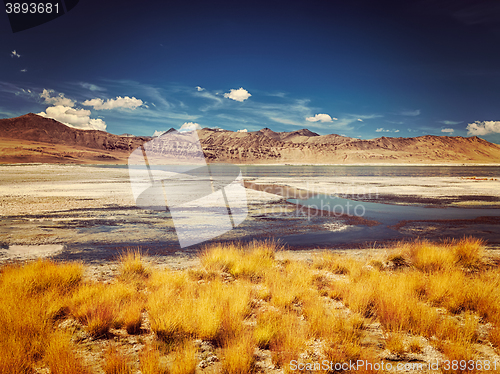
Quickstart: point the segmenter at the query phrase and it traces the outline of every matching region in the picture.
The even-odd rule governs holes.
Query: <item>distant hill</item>
[[[412,138],[390,138],[384,137],[368,140],[363,140],[341,136],[334,134],[321,136],[306,129],[289,132],[278,133],[266,128],[255,132],[244,133],[220,132],[204,128],[199,135],[206,158],[212,161],[240,163],[301,163],[324,164],[391,163],[500,163],[500,146],[476,137],[423,136]]]
[[[290,132],[275,132],[267,128],[258,131],[244,132],[220,131],[206,128],[197,132],[206,157],[209,162],[251,163],[277,163],[345,164],[372,163],[500,163],[500,146],[475,137],[424,136],[412,138],[392,138],[384,137],[368,140],[355,139],[334,134],[320,135],[307,129],[303,129]],[[127,134],[117,135],[95,130],[80,130],[69,127],[57,121],[30,113],[16,118],[0,119],[0,163],[40,162],[57,163],[126,163],[131,152],[145,142],[149,141],[152,137],[137,137]]]

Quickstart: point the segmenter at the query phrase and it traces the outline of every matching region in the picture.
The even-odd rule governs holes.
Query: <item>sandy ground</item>
[[[69,165],[0,165],[0,258],[7,260],[52,255],[62,259],[79,259],[89,262],[113,259],[125,249],[139,247],[150,254],[173,264],[189,259],[204,246],[200,245],[181,249],[178,244],[174,226],[169,212],[154,211],[136,208],[127,169]],[[340,177],[300,180],[282,177],[268,177],[251,180],[256,183],[291,186],[316,193],[340,194],[348,198],[395,204],[438,204],[448,206],[482,206],[497,207],[500,203],[500,181],[434,177],[430,178]],[[356,239],[358,227],[340,217],[321,216],[310,218],[279,195],[247,189],[248,217],[241,225],[214,240],[221,241],[291,237],[292,249],[306,249],[327,248],[309,240],[313,234],[322,233],[328,237],[342,233],[348,242],[334,247],[347,249],[350,243],[355,243],[354,247],[361,247],[364,242],[349,239]],[[500,231],[497,222],[478,222],[476,226],[466,222],[462,224],[409,222],[397,230],[404,235],[434,238],[446,230],[464,233]]]

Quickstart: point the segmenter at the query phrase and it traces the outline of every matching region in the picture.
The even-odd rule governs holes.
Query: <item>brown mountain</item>
[[[7,119],[0,119],[0,144],[3,148],[0,154],[0,162],[4,163],[29,162],[80,163],[110,162],[124,163],[131,152],[150,138],[146,137],[120,136],[97,130],[81,130],[69,127],[55,120],[30,113],[19,117]]]
[[[475,137],[424,136],[413,138],[389,138],[385,137],[368,140],[363,140],[341,136],[333,134],[320,136],[307,130],[301,130],[288,133],[276,133],[269,129],[246,133],[237,133],[226,131],[216,131],[204,128],[199,135],[206,156],[210,161],[241,163],[314,163],[323,164],[386,163],[500,163],[500,146]]]
[[[500,163],[500,146],[476,137],[423,136],[414,138],[390,138],[384,137],[368,140],[363,140],[336,135],[320,135],[309,130],[303,129],[291,132],[275,132],[267,128],[248,133],[216,130],[206,128],[197,132],[208,162],[251,163],[307,163],[316,164],[393,163]],[[0,119],[0,163],[38,162],[59,163],[126,163],[128,157],[133,150],[152,138],[148,137],[120,136],[97,130],[80,130],[69,127],[56,121],[30,113],[16,118]]]

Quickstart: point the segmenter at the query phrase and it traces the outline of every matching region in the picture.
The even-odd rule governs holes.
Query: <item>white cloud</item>
[[[45,112],[38,113],[38,115],[48,118],[51,118],[56,120],[71,127],[84,130],[97,130],[106,131],[106,125],[104,121],[100,119],[90,119],[91,112],[90,110],[82,109],[77,109],[67,106],[57,105],[52,107],[47,108]]]
[[[44,99],[45,103],[54,105],[55,106],[61,106],[72,107],[75,105],[75,101],[65,97],[64,93],[60,93],[56,96],[52,96],[52,93],[54,93],[54,90],[51,90],[43,89],[42,94],[41,92],[40,97]]]
[[[27,71],[26,67],[25,69],[22,69],[19,71],[24,73],[27,72]]]
[[[456,125],[461,123],[464,121],[454,121],[444,120],[442,121],[438,121],[438,122],[443,124],[446,125]]]
[[[246,129],[240,129],[242,130],[237,130],[238,133],[246,133],[249,131]]]
[[[79,85],[82,87],[87,89],[91,91],[105,91],[106,89],[93,84],[84,82],[80,82]]]
[[[196,88],[198,92],[204,91],[206,89],[199,86],[196,87]]]
[[[99,98],[84,101],[82,104],[86,106],[93,106],[95,110],[108,110],[120,108],[132,109],[136,109],[136,108],[141,106],[145,103],[143,101],[134,97],[129,97],[127,96],[123,97],[119,96],[114,99],[109,99],[105,101]]]
[[[224,97],[227,98],[237,101],[242,102],[249,98],[251,96],[252,96],[249,92],[241,87],[242,88],[236,89],[231,89],[229,93],[224,93]]]
[[[180,127],[179,131],[183,132],[184,131],[189,131],[200,130],[203,128],[197,123],[190,122],[186,122]]]
[[[399,131],[401,130],[397,129],[393,131],[396,133],[401,132]]]
[[[390,130],[382,128],[378,128],[374,131],[379,132],[390,132]]]
[[[418,108],[417,110],[409,111],[402,111],[401,110],[400,115],[409,116],[417,116],[421,114],[421,112]]]
[[[21,56],[20,54],[15,51],[17,50],[13,50],[11,53],[11,58],[14,57],[20,58]]]
[[[441,132],[446,133],[452,134],[454,131],[454,129],[450,128],[445,128],[441,129]]]
[[[321,114],[316,114],[315,116],[306,118],[306,121],[313,122],[319,122],[317,121],[324,122],[333,122],[331,121],[337,120],[337,118],[333,118],[329,115],[327,114],[323,114],[319,113]]]
[[[475,122],[467,125],[468,135],[486,135],[494,133],[500,133],[500,121],[475,121]]]
[[[357,121],[362,122],[363,122],[363,120],[359,118],[358,117]]]

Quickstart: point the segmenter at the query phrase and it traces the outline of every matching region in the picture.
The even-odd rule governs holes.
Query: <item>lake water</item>
[[[290,202],[338,213],[347,213],[347,206],[351,207],[349,214],[361,216],[368,219],[378,221],[379,225],[371,226],[361,225],[351,226],[347,229],[333,232],[323,231],[293,235],[276,235],[279,239],[292,247],[321,247],[413,238],[419,235],[433,239],[448,237],[460,237],[466,235],[475,235],[480,236],[491,242],[500,244],[500,226],[494,222],[466,222],[481,217],[500,217],[500,209],[475,207],[444,207],[430,204],[422,205],[398,205],[373,202],[356,201],[329,195],[317,195],[303,200],[289,199]],[[404,184],[423,178],[500,178],[500,166],[388,166],[330,165],[326,166],[312,165],[238,165],[245,179],[265,178],[267,184],[275,179],[284,184],[300,181],[320,181],[327,178],[331,182],[337,177],[353,177],[365,179],[369,182],[371,178],[389,178]],[[400,230],[394,225],[406,220],[423,222],[420,231]],[[234,166],[210,165],[221,176],[234,174]],[[356,212],[351,211],[357,206]],[[485,189],[484,194],[489,194]],[[262,225],[267,223],[263,220]]]

